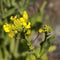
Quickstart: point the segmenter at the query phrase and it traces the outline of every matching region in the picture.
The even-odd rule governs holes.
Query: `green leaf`
[[[4,44],[5,46],[9,44],[11,39],[8,38],[10,37],[5,36],[4,39]]]
[[[38,22],[42,23],[42,19],[43,15],[42,17],[41,15],[38,11],[38,13],[34,15],[31,19],[32,26],[36,24]]]
[[[3,2],[9,7],[11,7],[11,3],[10,0],[4,0]]]
[[[41,56],[41,60],[48,60],[48,58],[47,53],[45,53]]]
[[[12,5],[15,6],[16,6],[16,4],[15,0],[11,0]]]
[[[53,45],[49,47],[48,52],[52,52],[56,50],[56,46],[54,45]]]
[[[0,60],[3,60],[3,56],[1,48],[0,51]]]
[[[13,39],[15,38],[11,39],[10,46],[10,52],[14,54],[15,52],[15,39]]]
[[[30,56],[29,54],[26,58],[26,60],[36,60],[36,58],[32,53]]]
[[[1,17],[4,18],[5,18],[11,15],[15,12],[16,8],[11,8],[13,9],[8,10],[7,14],[5,14]]]
[[[41,46],[38,46],[35,50],[35,55],[38,57],[36,58],[40,58],[40,56]]]
[[[4,56],[4,60],[8,60],[8,58],[9,56],[11,60],[11,56],[6,48],[7,47],[3,47],[5,58]]]
[[[53,36],[51,37],[43,43],[41,51],[41,55],[39,56],[41,56],[48,51],[49,48],[53,42],[55,37]]]
[[[43,15],[44,9],[47,3],[47,1],[44,1],[40,9],[41,14]]]

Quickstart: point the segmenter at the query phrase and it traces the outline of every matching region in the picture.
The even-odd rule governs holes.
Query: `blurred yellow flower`
[[[6,32],[10,32],[9,37],[13,37],[13,35],[18,33],[18,30],[19,32],[21,28],[23,30],[24,27],[24,30],[27,30],[26,34],[30,34],[30,30],[27,29],[31,28],[31,22],[29,22],[27,21],[28,17],[28,15],[26,11],[24,11],[23,14],[23,16],[19,18],[17,18],[17,15],[13,16],[10,17],[11,21],[13,21],[13,24],[7,24],[7,23],[4,25],[3,26],[4,31]],[[14,33],[13,34],[11,33],[13,30]]]
[[[7,22],[4,26],[3,24],[3,28],[5,32],[10,32],[11,30],[11,24],[7,24]]]
[[[17,15],[13,17],[12,15],[10,18],[11,21],[17,20]]]
[[[29,21],[28,24],[24,27],[28,29],[31,28],[31,23]]]
[[[9,38],[13,38],[14,37],[14,33],[12,32],[13,33],[9,33],[8,36]]]
[[[21,26],[22,25],[23,25],[25,21],[25,20],[22,16],[21,18],[19,18]]]
[[[25,27],[27,26],[27,23],[25,22],[24,21],[22,25]]]
[[[28,15],[26,11],[24,11],[23,14],[23,18],[27,20],[28,19]]]
[[[18,32],[19,31],[15,30],[14,33],[17,34]]]
[[[31,32],[31,30],[27,30],[26,34],[29,35]]]
[[[45,32],[44,31],[41,27],[38,32],[41,33]]]
[[[23,17],[21,17],[20,20],[20,22],[24,22],[25,21]]]

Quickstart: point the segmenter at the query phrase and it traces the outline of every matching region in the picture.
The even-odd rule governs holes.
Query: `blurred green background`
[[[10,22],[11,21],[7,21],[11,18],[9,17],[13,15],[14,17],[16,15],[21,16],[22,15],[24,10],[26,10],[28,12],[29,16],[29,18],[33,17],[35,15],[39,12],[40,9],[42,4],[43,4],[44,0],[0,0],[0,58],[6,53],[6,56],[5,57],[9,55],[10,54],[6,51],[5,47],[7,47],[8,52],[9,50],[9,45],[8,45],[10,41],[11,40],[7,37],[7,33],[4,32],[2,26],[3,28],[3,24],[6,22]],[[54,45],[58,46],[57,47],[56,51],[52,52],[53,53],[48,53],[48,56],[49,60],[59,60],[60,58],[60,45],[59,47],[60,43],[60,0],[47,0],[47,3],[45,7],[44,12],[43,11],[44,16],[42,24],[44,25],[45,24],[51,25],[53,28],[56,38],[55,37],[55,42],[52,44]],[[9,58],[11,57],[10,55]],[[3,60],[2,58],[1,60]],[[2,54],[3,52],[3,55]]]

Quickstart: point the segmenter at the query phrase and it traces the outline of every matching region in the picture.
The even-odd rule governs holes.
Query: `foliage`
[[[43,57],[46,56],[47,56],[47,52],[49,48],[54,40],[54,35],[51,35],[52,29],[50,26],[46,25],[42,26],[44,27],[41,26],[43,22],[42,23],[43,18],[43,14],[45,6],[47,2],[44,0],[44,1],[41,7],[37,13],[32,17],[29,17],[29,16],[26,10],[29,6],[30,5],[29,1],[30,3],[30,0],[0,0],[0,60],[43,60]]]

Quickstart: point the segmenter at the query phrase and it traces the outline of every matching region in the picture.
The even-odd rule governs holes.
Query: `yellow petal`
[[[9,38],[13,38],[14,37],[14,33],[9,33],[8,36]]]
[[[10,18],[11,21],[17,20],[17,15],[13,17],[12,15]]]
[[[43,32],[43,29],[41,27],[38,32],[41,33]]]
[[[29,21],[28,24],[24,27],[28,29],[31,28],[31,23]]]
[[[3,28],[5,32],[10,32],[11,30],[11,25],[6,23],[7,24],[3,25]]]
[[[27,30],[26,34],[29,35],[31,32],[31,30]]]
[[[24,11],[23,16],[23,18],[27,20],[28,19],[28,15],[26,11]]]

